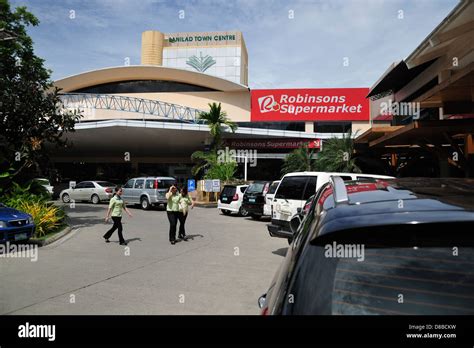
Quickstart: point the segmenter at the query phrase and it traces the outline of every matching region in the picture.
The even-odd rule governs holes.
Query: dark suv
[[[249,213],[252,218],[257,220],[261,218],[264,212],[265,197],[267,193],[272,182],[270,181],[256,181],[249,185],[249,186],[245,192],[243,198],[242,207]]]
[[[444,179],[412,178],[344,183],[340,177],[334,177],[317,192],[296,233],[295,238],[267,293],[258,300],[263,314],[372,315],[459,315],[474,314],[474,247],[474,179]]]

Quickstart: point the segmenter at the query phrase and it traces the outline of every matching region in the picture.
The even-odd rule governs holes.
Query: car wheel
[[[239,210],[239,215],[243,217],[245,217],[249,215],[248,211],[242,207]]]
[[[263,216],[255,214],[251,214],[251,218],[255,220],[261,220],[259,219]]]
[[[94,194],[93,196],[92,194],[91,200],[93,204],[96,204],[100,203],[100,199],[98,195]]]
[[[221,212],[225,215],[230,215],[231,213],[231,211],[227,210],[221,210]]]
[[[62,195],[62,200],[64,203],[68,203],[70,202],[70,198],[69,194],[66,193]]]
[[[141,206],[142,209],[145,210],[149,210],[150,208],[150,204],[147,198],[145,197],[143,197],[140,202]]]

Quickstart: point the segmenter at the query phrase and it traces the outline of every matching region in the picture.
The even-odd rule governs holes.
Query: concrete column
[[[158,31],[146,31],[142,33],[141,61],[141,65],[157,65],[161,66],[163,62],[163,54],[164,38],[164,34]]]

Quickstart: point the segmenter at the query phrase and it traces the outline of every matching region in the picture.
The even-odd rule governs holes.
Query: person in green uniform
[[[179,213],[178,218],[180,223],[179,230],[179,238],[184,239],[182,240],[187,241],[186,237],[185,228],[185,224],[188,213],[189,207],[190,205],[192,210],[194,207],[194,202],[191,198],[188,193],[188,189],[185,185],[181,190],[180,195],[181,198],[179,202]]]
[[[109,239],[115,230],[118,230],[118,233],[120,245],[127,245],[122,233],[122,222],[121,224],[122,216],[122,212],[124,209],[131,218],[132,215],[125,205],[122,196],[122,189],[119,185],[115,189],[115,195],[111,198],[105,219],[105,222],[108,222],[111,216],[114,223],[112,227],[103,237],[107,243],[109,243]]]
[[[179,202],[181,197],[178,193],[177,186],[171,186],[169,190],[166,194],[167,204],[166,211],[167,209],[167,216],[170,224],[169,231],[169,241],[173,246],[176,242],[176,231],[177,223],[179,216]]]

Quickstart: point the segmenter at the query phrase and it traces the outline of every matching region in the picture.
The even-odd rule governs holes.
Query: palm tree
[[[353,139],[352,133],[348,132],[347,134],[343,134],[343,138],[332,138],[325,142],[324,143],[323,150],[319,152],[316,161],[316,165],[319,171],[334,172],[349,172],[362,173],[361,169],[355,163]]]
[[[210,110],[207,112],[201,112],[198,116],[198,120],[201,120],[208,125],[210,129],[210,133],[213,138],[213,147],[215,151],[221,146],[222,134],[222,127],[225,126],[229,127],[233,134],[237,128],[237,124],[230,120],[227,116],[226,112],[221,110],[221,103],[218,104],[214,103],[209,103]]]
[[[316,162],[314,156],[315,150],[308,148],[307,144],[306,144],[294,150],[285,157],[281,172],[285,174],[292,172],[307,171],[316,171]]]

